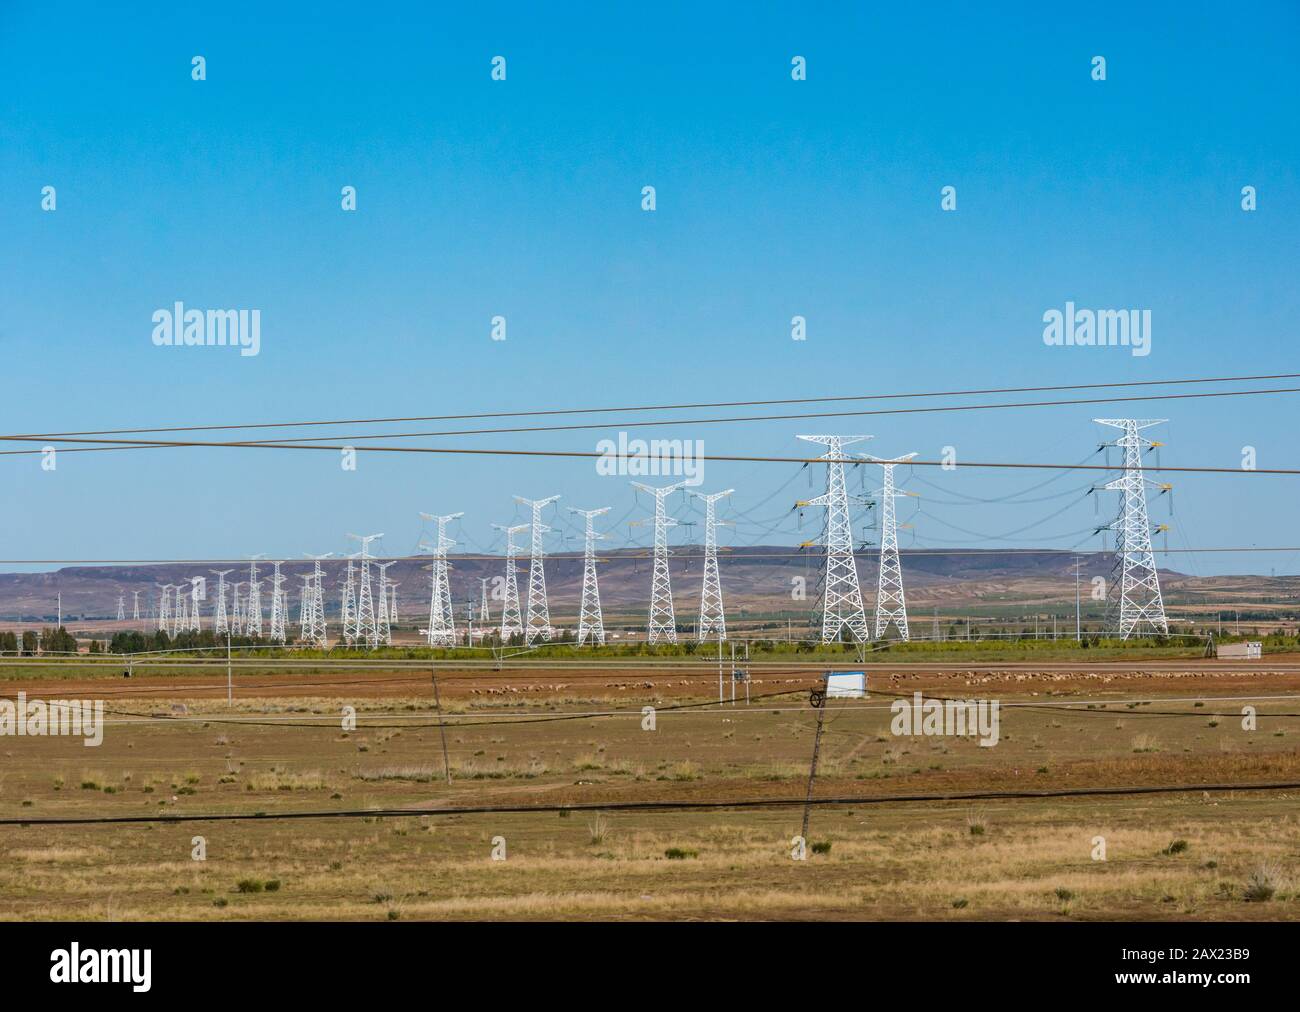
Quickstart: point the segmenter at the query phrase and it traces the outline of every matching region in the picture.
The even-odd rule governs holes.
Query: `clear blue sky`
[[[1300,16],[1294,3],[1096,5],[1068,14],[1038,5],[652,4],[301,5],[141,5],[128,16],[103,3],[0,3],[0,425],[4,433],[827,395],[1296,371],[1300,213]],[[0,558],[202,558],[344,550],[344,531],[386,532],[385,552],[410,552],[421,532],[417,511],[467,513],[462,533],[482,548],[493,544],[489,523],[515,518],[514,493],[627,512],[635,503],[623,479],[597,477],[591,462],[369,454],[348,474],[333,454],[221,450],[65,454],[50,474],[31,456],[1,456]],[[794,455],[796,431],[874,432],[866,451],[934,455],[951,443],[964,459],[1078,461],[1095,446],[1094,414],[1170,416],[1163,463],[1238,466],[1242,445],[1257,446],[1260,466],[1295,466],[1296,395],[1272,398],[662,429],[650,435],[704,439],[707,452]],[[1295,544],[1296,478],[1178,476],[1172,546]],[[1073,547],[1094,516],[1086,501],[1006,542],[975,540],[929,517],[981,533],[1011,532],[1070,504],[1066,498],[1021,506],[926,506],[915,545]],[[261,309],[262,354],[154,347],[150,314],[179,300],[192,307]],[[1154,351],[1045,347],[1041,314],[1070,300],[1091,308],[1151,308]],[[787,465],[712,465],[705,489],[736,486],[735,511],[769,519],[809,492],[804,478],[761,506],[795,470]],[[1048,475],[925,471],[920,478],[965,495],[992,498]],[[463,445],[589,450],[605,432],[460,437]],[[1300,571],[1293,554],[1171,561],[1192,571]],[[489,319],[507,316],[508,340],[489,340]],[[957,187],[958,211],[940,212],[942,186]],[[808,318],[807,342],[789,340],[794,314]],[[1259,210],[1241,211],[1241,186],[1257,187]],[[358,211],[340,210],[342,186],[358,188]],[[808,81],[790,80],[793,55],[808,58]],[[490,59],[507,57],[506,82],[490,81]],[[642,186],[657,187],[657,211],[640,210]],[[207,58],[207,81],[191,81],[192,56]],[[1090,79],[1092,56],[1106,56],[1107,81]],[[45,185],[57,187],[57,212],[40,210]],[[1089,482],[1067,475],[1042,494]],[[745,526],[723,540],[758,540]]]

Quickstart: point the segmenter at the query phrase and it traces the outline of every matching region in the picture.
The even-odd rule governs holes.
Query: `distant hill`
[[[1076,554],[1056,551],[918,550],[903,552],[904,575],[911,607],[925,610],[996,600],[1031,602],[1055,598],[1073,601]],[[0,619],[34,621],[54,619],[60,593],[65,619],[114,619],[119,595],[125,596],[127,617],[131,616],[132,592],[139,590],[142,614],[162,584],[187,584],[192,576],[204,576],[215,585],[212,569],[235,569],[229,579],[248,580],[248,563],[69,566],[44,573],[0,574]],[[816,596],[824,556],[817,550],[765,545],[718,552],[727,603],[753,611],[806,611]],[[602,554],[598,572],[603,605],[608,613],[642,611],[648,601],[652,562],[647,550],[625,549]],[[577,611],[581,590],[582,554],[558,553],[547,557],[545,573],[555,621]],[[479,602],[482,578],[499,585],[505,559],[478,555],[452,555],[452,594],[458,610]],[[407,621],[427,610],[429,597],[429,557],[398,559],[387,572],[399,585],[399,607]],[[675,548],[670,564],[675,598],[682,609],[698,601],[703,559],[699,546]],[[345,562],[328,559],[324,564],[328,614],[336,614]],[[311,571],[312,562],[294,560],[281,566],[295,617],[303,575]],[[1112,557],[1094,553],[1081,557],[1080,575],[1086,593],[1093,576],[1109,576]],[[878,552],[865,551],[858,554],[859,575],[870,601],[878,572]],[[271,565],[258,562],[264,607],[269,607]],[[1161,571],[1164,584],[1172,589],[1193,579],[1172,571]],[[527,597],[527,556],[518,562],[520,595]],[[801,581],[806,598],[795,597]],[[492,613],[499,614],[499,601],[492,601]],[[372,567],[373,581],[378,582],[378,569]],[[211,611],[211,595],[203,613]]]

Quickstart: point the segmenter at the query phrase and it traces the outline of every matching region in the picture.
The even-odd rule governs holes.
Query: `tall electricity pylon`
[[[158,613],[158,619],[157,632],[169,633],[171,594],[174,585],[157,585],[161,591],[160,603]]]
[[[1104,528],[1116,531],[1116,556],[1107,594],[1107,625],[1124,640],[1134,633],[1150,632],[1168,634],[1168,628],[1151,541],[1152,530],[1147,512],[1146,491],[1148,483],[1166,493],[1172,486],[1151,481],[1143,476],[1141,454],[1146,449],[1163,445],[1139,435],[1140,430],[1162,423],[1166,419],[1093,419],[1097,423],[1122,429],[1123,434],[1111,444],[1120,447],[1124,454],[1122,475],[1101,487],[1121,492],[1117,519]]]
[[[665,505],[666,497],[684,487],[688,482],[679,482],[659,489],[637,482],[631,482],[633,486],[653,495],[655,499],[654,526],[654,543],[651,597],[647,630],[647,643],[654,644],[665,641],[673,645],[677,643],[676,625],[668,560],[671,555],[667,541],[667,532],[670,527],[677,525],[677,520],[667,516]]]
[[[250,565],[248,585],[248,592],[244,617],[245,635],[252,637],[262,637],[263,621],[261,599],[261,585],[257,573],[256,560],[264,556],[259,554],[250,557]]]
[[[225,577],[230,574],[233,570],[209,571],[218,576],[217,593],[214,615],[214,631],[218,636],[228,634],[230,630],[226,602],[226,586]]]
[[[282,644],[286,643],[286,595],[283,589],[283,578],[280,567],[283,561],[273,561],[272,599],[269,634],[269,638],[272,643]]]
[[[187,627],[189,631],[196,633],[201,632],[201,614],[200,607],[202,599],[201,589],[202,577],[191,577],[191,601]]]
[[[119,622],[125,621],[125,607],[124,594],[120,592],[117,607],[117,613],[116,620]]]
[[[580,647],[589,639],[596,645],[605,645],[605,633],[598,584],[595,541],[605,539],[605,535],[596,533],[594,529],[594,518],[610,511],[611,506],[586,511],[569,506],[569,512],[582,516],[585,522],[584,543],[584,564],[579,624],[577,634],[577,642]]]
[[[360,542],[361,548],[358,554],[360,560],[356,612],[355,633],[356,640],[363,643],[370,649],[376,649],[378,645],[378,630],[370,574],[370,563],[373,558],[369,553],[369,546],[371,542],[383,537],[383,533],[374,535],[362,536],[347,534],[349,538]]]
[[[189,628],[189,596],[184,593],[184,585],[178,585],[176,589],[176,605],[173,620],[173,626],[172,633],[173,637],[179,636],[182,632],[187,632]]]
[[[883,473],[882,488],[877,491],[881,509],[880,517],[881,531],[879,576],[875,610],[875,637],[879,639],[884,637],[891,622],[895,625],[900,639],[907,642],[910,638],[900,557],[898,549],[895,499],[909,494],[895,491],[894,470],[896,465],[913,459],[917,454],[913,452],[896,458],[881,458],[866,454],[861,455],[864,459],[881,465]]]
[[[451,598],[449,568],[447,560],[447,550],[457,543],[446,535],[447,524],[465,515],[461,513],[440,516],[424,513],[419,513],[422,520],[435,522],[437,527],[437,541],[432,547],[421,543],[422,548],[431,548],[434,554],[429,615],[427,631],[427,641],[430,646],[454,646],[456,641],[454,614]]]
[[[849,497],[845,483],[843,446],[872,436],[798,435],[799,439],[828,446],[827,452],[817,459],[827,461],[827,493],[797,505],[802,506],[825,506],[827,510],[825,532],[826,566],[822,591],[822,642],[839,641],[845,627],[859,643],[870,638],[856,566],[849,512]]]
[[[324,602],[322,560],[331,556],[332,552],[321,555],[307,555],[314,563],[313,571],[308,578],[308,588],[304,619],[302,624],[301,637],[304,641],[319,649],[327,649],[327,627]]]
[[[399,624],[399,619],[397,590],[400,585],[397,581],[389,584],[390,595],[389,608],[390,628]]]
[[[392,645],[390,612],[389,605],[389,585],[387,577],[387,570],[396,560],[376,565],[380,572],[379,585],[379,603],[377,616],[378,636],[379,642],[383,645],[388,646]]]
[[[486,633],[486,624],[491,619],[490,612],[488,590],[489,578],[480,578],[481,588],[481,595],[478,619]]]
[[[517,581],[517,557],[519,548],[514,539],[516,535],[530,528],[528,524],[511,526],[494,524],[491,526],[506,533],[507,545],[506,549],[502,619],[500,633],[502,642],[507,643],[512,635],[523,633],[523,623]]]
[[[139,603],[139,596],[140,592],[138,590],[133,592],[133,611],[132,620],[133,624],[139,624],[141,617]]]
[[[342,585],[341,604],[341,618],[342,634],[346,645],[352,645],[357,639],[356,622],[355,569],[353,560],[356,555],[349,555],[346,567],[345,579]]]
[[[560,499],[559,495],[540,500],[529,500],[519,496],[514,497],[517,502],[530,507],[531,511],[531,521],[529,526],[531,531],[528,599],[524,627],[526,644],[531,646],[538,637],[548,642],[552,635],[545,577],[543,535],[552,529],[541,522],[541,510]]]
[[[717,556],[716,526],[730,521],[717,521],[715,505],[719,500],[733,494],[734,488],[707,495],[687,490],[689,494],[705,502],[705,550],[703,580],[697,635],[697,641],[704,642],[712,633],[720,642],[727,639],[724,606]]]
[[[231,631],[233,635],[243,636],[245,628],[245,606],[241,602],[240,589],[246,585],[244,581],[239,581],[232,584]]]

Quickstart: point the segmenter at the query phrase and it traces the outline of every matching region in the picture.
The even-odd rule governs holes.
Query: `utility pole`
[[[647,642],[652,645],[664,641],[673,644],[677,643],[675,615],[671,586],[671,579],[668,561],[671,555],[667,541],[667,532],[670,527],[677,525],[677,521],[667,515],[665,504],[666,497],[685,486],[686,481],[659,488],[655,488],[639,482],[631,482],[633,486],[654,496],[655,501],[654,520],[654,541],[651,598],[647,629]]]
[[[856,566],[849,512],[849,499],[861,504],[860,498],[848,496],[844,476],[844,464],[851,461],[844,456],[843,447],[850,443],[873,438],[869,436],[799,435],[800,440],[827,445],[827,451],[819,459],[827,462],[827,492],[821,496],[796,504],[800,506],[823,506],[827,508],[825,532],[826,564],[822,596],[822,643],[838,641],[846,627],[856,641],[863,642],[870,638]]]
[[[800,834],[806,846],[820,747],[824,725],[827,680],[824,675],[821,688],[812,690],[810,694],[810,703],[817,711],[817,723],[815,733],[802,825]]]

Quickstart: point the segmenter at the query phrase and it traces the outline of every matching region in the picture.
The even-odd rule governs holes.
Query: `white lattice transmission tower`
[[[841,640],[845,629],[860,643],[870,638],[856,565],[849,508],[850,497],[845,484],[844,464],[855,462],[844,457],[843,446],[873,437],[862,435],[799,435],[798,439],[827,446],[827,452],[817,459],[827,462],[827,490],[825,494],[797,504],[801,506],[823,506],[827,509],[824,533],[826,564],[822,585],[822,643]]]
[[[440,516],[420,512],[421,520],[434,522],[436,526],[436,538],[432,545],[422,542],[420,547],[433,553],[434,559],[432,570],[430,604],[427,631],[427,641],[430,646],[454,646],[456,641],[454,613],[451,595],[449,565],[447,559],[448,549],[457,543],[445,533],[449,524],[463,516],[463,512]]]
[[[340,618],[343,638],[346,644],[351,645],[356,641],[356,611],[354,555],[349,555],[346,565],[345,576],[341,586]]]
[[[378,638],[382,645],[388,646],[392,644],[391,628],[392,622],[390,614],[390,586],[387,575],[388,568],[394,564],[396,559],[376,565],[380,572],[377,616]]]
[[[241,588],[247,584],[243,581],[232,582],[231,597],[231,631],[233,635],[244,636],[245,622],[244,599],[240,592]]]
[[[480,578],[481,588],[481,593],[478,618],[479,623],[486,629],[486,624],[491,620],[488,587],[490,580],[487,578]]]
[[[541,518],[542,510],[557,501],[561,497],[557,495],[539,500],[529,500],[516,495],[515,500],[531,509],[530,532],[530,559],[527,606],[524,621],[525,643],[530,646],[539,638],[547,642],[552,638],[544,565],[545,554],[543,536],[552,529],[543,524]]]
[[[357,582],[356,615],[354,629],[354,640],[373,650],[379,646],[377,618],[373,595],[370,571],[370,564],[374,557],[369,554],[369,547],[371,543],[383,537],[383,533],[365,536],[347,534],[348,537],[359,542],[361,546],[358,556],[359,561]]]
[[[734,488],[720,492],[707,494],[687,490],[687,494],[700,499],[705,505],[704,567],[699,616],[696,636],[698,642],[703,642],[712,636],[720,642],[727,640],[724,604],[718,563],[716,527],[720,524],[727,524],[731,521],[721,521],[716,518],[716,502],[733,494]]]
[[[120,592],[117,605],[117,612],[116,619],[119,623],[125,621],[125,606],[124,593]]]
[[[500,636],[503,643],[507,643],[513,635],[523,634],[523,620],[518,589],[517,572],[517,562],[519,547],[515,540],[516,535],[530,529],[530,525],[524,524],[511,526],[498,524],[492,524],[494,528],[504,532],[506,536],[505,568],[503,584],[503,604]]]
[[[157,632],[169,633],[171,594],[174,585],[157,585],[161,592],[158,614]]]
[[[1151,541],[1152,527],[1148,515],[1146,493],[1148,484],[1166,492],[1171,486],[1150,481],[1143,476],[1142,454],[1145,450],[1164,445],[1141,436],[1141,430],[1163,423],[1166,419],[1094,419],[1096,423],[1121,429],[1122,434],[1112,443],[1123,451],[1122,474],[1101,488],[1120,492],[1118,515],[1113,522],[1100,530],[1114,530],[1116,538],[1116,556],[1107,592],[1107,624],[1109,629],[1124,639],[1145,633],[1168,634],[1168,626]]]
[[[595,518],[609,512],[611,507],[586,510],[570,507],[568,511],[584,518],[584,560],[582,589],[577,641],[580,646],[589,640],[595,645],[605,645],[605,632],[599,592],[595,546],[596,541],[605,539],[605,535],[596,533],[594,526]]]
[[[875,610],[874,634],[877,639],[884,638],[890,625],[894,625],[900,639],[907,642],[910,638],[903,579],[898,544],[895,500],[909,494],[896,491],[894,472],[895,467],[914,458],[918,454],[914,452],[895,458],[883,458],[863,454],[863,459],[879,464],[883,472],[882,487],[876,493],[880,508],[879,520],[881,529],[880,562]]]
[[[179,636],[182,632],[187,632],[189,628],[189,606],[190,596],[184,593],[185,584],[176,586],[176,598],[172,631],[173,637]]]
[[[245,635],[260,638],[263,630],[263,617],[261,599],[261,583],[258,577],[257,568],[257,559],[264,557],[259,554],[251,557],[248,584],[248,591],[245,610],[243,618]]]
[[[269,633],[269,638],[272,643],[282,644],[286,643],[286,610],[287,596],[283,588],[284,577],[281,572],[282,561],[273,561],[272,598]]]
[[[133,606],[132,623],[139,624],[141,617],[139,603],[139,598],[140,592],[137,590],[132,592],[133,594]]]
[[[216,602],[214,606],[214,632],[218,635],[225,635],[231,632],[226,602],[226,584],[225,577],[234,570],[226,570],[222,571],[209,571],[218,577],[216,592]]]
[[[307,555],[313,562],[313,570],[306,578],[301,626],[301,640],[319,649],[327,649],[327,627],[324,601],[322,560],[330,557],[333,553],[326,553],[321,555]]]
[[[631,482],[633,486],[654,496],[654,541],[650,607],[647,628],[647,642],[652,645],[661,642],[677,644],[676,621],[672,594],[669,561],[671,552],[668,546],[668,528],[678,525],[676,519],[667,516],[666,497],[682,488],[688,483],[680,482],[667,486],[656,488],[637,482]]]
[[[204,596],[205,582],[203,577],[191,577],[191,603],[189,617],[189,631],[196,633],[201,632],[201,613],[200,606]]]

